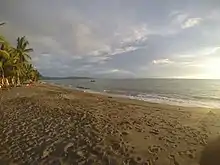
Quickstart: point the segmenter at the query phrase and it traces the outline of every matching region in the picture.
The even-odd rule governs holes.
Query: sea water
[[[184,106],[197,107],[220,108],[220,80],[216,80],[186,79],[91,79],[95,81],[92,81],[89,79],[59,79],[55,80],[44,80],[47,82],[54,83],[60,85],[67,86],[73,88],[84,88],[88,91],[98,92],[102,93],[128,97],[132,99],[136,99],[146,101],[176,105]]]

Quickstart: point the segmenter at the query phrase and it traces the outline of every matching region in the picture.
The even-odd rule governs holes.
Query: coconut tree
[[[19,85],[21,84],[20,79],[21,75],[22,77],[21,73],[25,73],[25,64],[26,64],[31,60],[30,53],[34,51],[33,50],[32,48],[28,48],[29,44],[30,43],[26,40],[25,36],[21,37],[18,37],[17,40],[17,46],[15,52],[17,56],[18,60],[17,63],[19,64],[20,70],[22,72],[17,72],[17,84]]]
[[[0,50],[0,68],[1,74],[0,74],[2,78],[2,83],[1,81],[2,85],[5,85],[5,68],[4,70],[5,66],[4,68],[5,64],[10,57],[9,53],[8,52],[4,50]]]
[[[2,85],[9,85],[9,83],[12,83],[12,85],[21,85],[21,81],[23,82],[27,80],[37,81],[40,77],[40,73],[35,69],[31,63],[31,59],[30,54],[33,50],[32,48],[29,48],[29,43],[26,39],[25,37],[18,37],[17,42],[17,44],[15,48],[10,45],[11,44],[7,42],[4,37],[0,35],[0,79],[2,83]]]
[[[17,46],[16,50],[18,54],[20,61],[21,62],[26,62],[31,59],[30,54],[30,53],[34,51],[33,50],[32,48],[28,48],[29,44],[30,43],[26,40],[25,36],[21,37],[18,37],[17,42]]]
[[[5,39],[3,36],[0,36],[0,66],[1,74],[0,74],[2,79],[1,80],[2,85],[5,85],[5,65],[10,58],[10,45]],[[7,81],[8,83],[8,80]]]
[[[28,80],[32,80],[32,76],[33,68],[32,64],[26,63],[28,64],[23,65],[25,66],[25,72],[23,78],[23,79]]]
[[[37,68],[36,70],[32,64],[27,64],[26,67],[26,72],[25,76],[26,74],[26,79],[29,80],[30,80],[35,82],[39,80],[40,74],[37,70]]]
[[[17,61],[18,61],[18,58],[14,52],[14,48],[13,47],[11,51],[9,51],[10,53],[10,58],[8,59],[7,60],[4,65],[5,74],[7,78],[9,78],[13,86],[17,85],[16,84],[16,76],[18,75],[18,71],[20,74],[21,70],[20,65]]]
[[[33,69],[31,74],[32,76],[32,80],[35,82],[37,82],[40,78],[41,77],[39,71],[37,69]]]
[[[40,73],[37,69],[34,70],[35,74],[35,82],[36,82],[42,77]]]

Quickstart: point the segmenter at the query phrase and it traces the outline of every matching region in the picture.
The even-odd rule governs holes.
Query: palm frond
[[[16,48],[12,47],[3,36],[0,35],[0,70],[1,76],[9,77],[13,77],[17,79],[18,84],[20,84],[20,80],[22,81],[31,80],[29,79],[36,81],[40,78],[40,73],[35,69],[31,63],[31,58],[30,53],[33,52],[33,48],[29,48],[29,44],[28,40],[26,40],[25,36],[17,38],[17,44]]]
[[[6,37],[4,37],[0,35],[0,44],[4,44],[9,45],[9,44],[5,38]]]
[[[31,48],[27,48],[29,49],[25,49],[24,52],[28,53],[33,52],[33,49]]]
[[[4,50],[0,50],[0,57],[2,57],[6,59],[9,59],[10,58],[10,54],[6,51]]]

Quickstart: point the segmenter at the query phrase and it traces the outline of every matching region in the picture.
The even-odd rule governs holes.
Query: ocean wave
[[[108,90],[104,90],[105,93],[111,94],[122,95],[131,99],[141,100],[144,101],[158,103],[162,103],[172,105],[184,106],[189,107],[197,107],[214,108],[218,108],[220,107],[220,103],[218,98],[211,98],[207,97],[205,101],[196,96],[194,97],[190,97],[178,95],[170,94],[162,94],[150,93],[152,94],[146,93],[142,93],[134,91],[124,91]],[[203,97],[201,96],[201,98],[205,98]]]
[[[207,100],[220,101],[220,98],[219,97],[215,97],[201,96],[192,96],[193,98],[201,100]]]
[[[102,94],[120,97],[124,97],[129,98],[151,102],[180,105],[180,106],[207,107],[211,108],[215,107],[216,108],[220,108],[220,81],[206,80],[205,81],[201,80],[182,80],[160,79],[146,79],[124,80],[117,80],[99,79],[95,83],[91,83],[87,80],[61,80],[57,81],[53,80],[52,82],[57,84],[64,85],[70,85],[70,87],[75,89],[78,85],[89,88],[90,90],[86,92],[95,92],[93,91],[99,92]]]
[[[188,99],[174,98],[168,97],[156,95],[152,95],[146,94],[148,95],[142,94],[141,95],[133,96],[130,97],[130,98],[144,101],[158,103],[162,103],[171,105],[175,105],[189,107],[196,107],[213,108],[220,108],[220,102],[215,101],[211,101],[193,100]]]

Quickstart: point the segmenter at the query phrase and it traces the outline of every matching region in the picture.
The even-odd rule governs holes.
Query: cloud
[[[156,60],[153,60],[152,63],[155,64],[159,65],[162,64],[169,64],[174,63],[174,62],[168,59],[160,59]]]
[[[186,21],[189,16],[188,14],[180,11],[172,11],[169,15],[169,16],[172,20],[172,22],[170,23],[177,24],[181,24],[185,21]]]
[[[95,2],[89,2],[73,0],[69,1],[64,1],[54,0],[52,4],[49,0],[23,0],[10,2],[7,0],[2,0],[0,7],[0,22],[4,21],[8,23],[0,28],[0,32],[6,36],[13,44],[16,42],[16,37],[26,35],[35,51],[32,55],[34,63],[39,70],[45,75],[58,76],[73,76],[71,75],[110,77],[169,77],[193,75],[203,75],[202,65],[209,59],[216,58],[219,52],[220,34],[220,21],[219,1],[207,1],[203,0],[198,3],[194,1],[185,2],[180,0],[175,1],[171,0],[166,1],[160,0],[156,1],[152,0],[148,1],[116,0],[109,1],[105,0],[97,0]]]
[[[171,64],[172,62],[172,66],[179,66],[183,68],[188,67],[197,68],[201,68],[206,66],[207,61],[213,61],[213,59],[217,59],[219,54],[220,47],[216,46],[217,47],[211,47],[201,48],[200,50],[192,51],[181,54],[174,54],[170,56],[170,59],[163,59],[155,60],[151,63],[156,64],[167,64],[165,63]],[[210,65],[210,62],[209,63]]]
[[[121,70],[117,69],[114,69],[109,71],[114,73],[115,72],[119,72]]]
[[[220,14],[219,9],[216,9],[212,10],[210,13],[209,12],[207,17],[206,15],[207,19],[209,19],[213,21],[220,21]]]
[[[110,55],[115,55],[129,52],[134,51],[138,49],[140,49],[140,47],[139,47],[127,46],[129,47],[119,48],[116,49],[111,52],[110,51]]]
[[[202,18],[190,18],[186,20],[181,26],[182,29],[190,28],[195,26],[201,23],[202,22]]]
[[[89,57],[85,57],[82,59],[86,62],[84,63],[94,63],[105,64],[109,59],[110,61],[110,57],[106,56],[97,56],[93,57],[92,55],[92,57],[88,56]]]
[[[84,71],[85,71],[93,67],[93,65],[89,64],[85,64],[87,65],[83,65],[80,67],[75,69],[75,72]]]
[[[205,57],[209,57],[218,55],[218,51],[220,50],[220,46],[211,46],[213,47],[209,46],[211,47],[200,48],[198,49],[197,47],[197,50],[193,50],[182,53],[176,54],[171,55],[172,58],[183,59],[191,59]]]
[[[175,78],[220,78],[218,71],[220,69],[219,64],[220,59],[219,55],[219,51],[220,49],[217,45],[216,47],[211,47],[203,48],[199,50],[177,55],[170,56],[170,59],[156,60],[155,59],[152,63],[157,65],[146,68],[147,70],[154,71],[154,73],[159,72],[156,74],[161,75],[167,75],[172,74],[174,79]],[[164,69],[160,69],[160,65],[157,64],[173,64],[171,65],[162,65]],[[184,72],[185,70],[185,74],[184,76]]]
[[[143,24],[141,25],[128,28],[128,30],[126,31],[122,30],[124,31],[119,33],[115,32],[119,35],[116,36],[120,36],[120,33],[122,38],[120,42],[123,46],[123,44],[127,44],[135,42],[142,42],[147,40],[147,36],[150,34],[150,30],[148,29],[146,24]]]
[[[95,72],[96,75],[99,76],[109,78],[110,75],[110,77],[114,76],[116,78],[125,78],[129,76],[130,77],[135,77],[135,74],[130,71],[121,69],[116,69],[117,68],[113,69],[103,69]]]
[[[172,19],[171,24],[178,26],[179,26],[183,29],[185,29],[193,27],[200,24],[203,20],[202,18],[198,17],[193,17],[191,13],[189,13],[181,11],[172,11],[169,15],[170,18]]]
[[[202,53],[201,54],[207,55],[211,55],[216,53],[218,50],[219,52],[220,46],[216,46],[218,47],[212,47],[206,48],[200,52]]]
[[[144,48],[143,47],[127,46],[123,46],[123,47],[119,45],[118,47],[114,48],[109,46],[108,48],[106,45],[106,49],[96,50],[90,53],[89,54],[89,55],[96,56],[112,56],[125,53],[137,50],[138,49]]]

